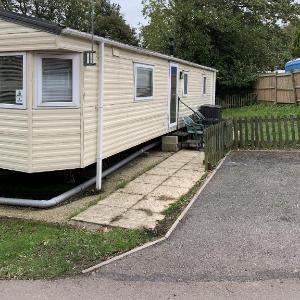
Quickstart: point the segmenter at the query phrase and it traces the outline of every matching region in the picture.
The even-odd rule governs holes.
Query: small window
[[[25,54],[15,53],[17,54],[0,54],[0,107],[7,108],[25,108],[26,102],[26,85],[25,76],[26,72],[25,63]]]
[[[203,76],[203,94],[206,95],[207,93],[207,77],[205,76]]]
[[[184,73],[183,77],[184,81],[183,96],[188,96],[188,74],[186,73]]]
[[[80,101],[79,88],[79,74],[80,70],[79,65],[80,61],[78,55],[66,55],[58,56],[38,56],[37,61],[37,94],[38,106],[78,106]]]
[[[149,65],[135,64],[135,99],[136,101],[141,100],[149,100],[153,99],[153,85],[154,79],[153,81],[154,76],[153,75],[154,71],[154,67]]]

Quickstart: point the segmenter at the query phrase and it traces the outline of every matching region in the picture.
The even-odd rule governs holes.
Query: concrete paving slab
[[[205,173],[204,171],[185,170],[184,170],[182,169],[173,174],[173,176],[181,178],[186,178],[194,180],[200,180],[201,178]]]
[[[98,204],[90,208],[78,215],[71,219],[73,220],[102,225],[110,225],[113,220],[119,216],[126,212],[127,209],[118,207],[102,205]]]
[[[142,195],[146,195],[153,191],[159,184],[148,184],[140,182],[130,182],[124,189],[120,189],[119,191],[120,193],[133,194]]]
[[[173,155],[173,158],[178,158],[182,157],[180,158],[191,159],[195,158],[200,154],[202,153],[198,151],[192,151],[188,150],[188,151],[183,150],[178,152]]]
[[[156,167],[152,169],[147,172],[146,173],[146,174],[157,175],[163,175],[172,176],[173,174],[179,170],[179,168],[162,168],[158,166],[159,167]]]
[[[198,180],[196,179],[187,178],[183,178],[172,176],[162,184],[162,186],[177,187],[192,188]]]
[[[169,161],[167,160],[160,164],[159,165],[160,168],[166,168],[179,169],[183,167],[186,163],[185,161],[177,161],[176,159],[174,160]]]
[[[150,211],[157,213],[161,213],[167,209],[173,202],[174,204],[174,200],[158,200],[158,198],[154,197],[149,197],[145,198],[137,203],[134,207],[133,205],[133,209],[139,210],[143,210]]]
[[[158,221],[162,220],[164,217],[164,215],[156,213],[151,212],[147,210],[134,210],[132,209],[127,212],[118,220],[110,224],[112,225],[112,226],[125,228],[130,229],[144,228],[153,229],[156,227]]]
[[[143,195],[131,194],[116,192],[104,199],[99,202],[99,205],[113,206],[116,207],[124,208],[128,209],[134,205],[143,198]]]
[[[198,163],[190,162],[186,164],[182,167],[182,170],[200,171],[204,171],[205,169],[204,165],[203,167],[203,161],[202,163]]]
[[[168,177],[167,175],[156,175],[148,174],[144,174],[140,176],[133,181],[131,182],[139,182],[149,184],[154,184],[152,185],[159,184],[160,184],[164,182]]]
[[[189,188],[183,187],[177,187],[177,188],[166,186],[160,186],[148,195],[151,197],[152,197],[164,199],[178,199],[182,196],[186,194],[189,190]]]
[[[173,156],[129,183],[125,188],[120,189],[109,197],[101,201],[98,205],[89,209],[72,220],[126,228],[138,228],[142,227],[149,228],[154,228],[157,221],[164,218],[163,211],[172,203],[188,192],[195,183],[199,180],[203,173],[199,171],[199,164],[194,163],[194,159],[199,159],[203,154],[197,151],[184,151],[174,154]],[[116,208],[115,213],[111,208]],[[99,209],[100,208],[105,206],[105,208]]]

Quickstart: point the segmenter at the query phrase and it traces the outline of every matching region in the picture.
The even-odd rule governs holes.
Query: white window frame
[[[27,57],[25,52],[2,52],[4,53],[0,53],[0,56],[20,56],[20,54],[23,58],[23,103],[22,105],[14,104],[8,104],[2,103],[0,104],[0,108],[19,109],[26,109],[27,107]]]
[[[183,97],[187,97],[189,94],[189,73],[184,71],[183,74],[183,88],[182,86],[183,92],[182,90]],[[187,93],[185,93],[185,76],[187,76]]]
[[[154,99],[154,66],[152,65],[138,63],[134,63],[134,100],[135,102],[146,101],[150,101]],[[152,71],[152,96],[146,97],[138,97],[137,94],[137,70],[138,68],[142,68],[151,69]]]
[[[202,93],[203,95],[207,95],[207,75],[203,75],[202,82]]]
[[[80,71],[81,73],[80,64],[80,54],[69,54],[65,55],[55,54],[39,54],[35,56],[36,68],[36,108],[41,107],[60,107],[58,108],[65,107],[78,108],[80,105]],[[45,58],[72,59],[72,102],[42,102],[42,59]]]

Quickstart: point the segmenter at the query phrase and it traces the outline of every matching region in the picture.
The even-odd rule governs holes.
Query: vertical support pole
[[[99,55],[98,61],[99,59],[99,72],[98,95],[98,105],[97,128],[97,167],[96,184],[96,188],[97,190],[101,190],[102,186],[102,173],[103,151],[103,131],[104,125],[103,127],[104,106],[103,108],[104,102],[104,51],[105,47],[104,42],[100,42],[99,47],[99,52],[98,57]]]

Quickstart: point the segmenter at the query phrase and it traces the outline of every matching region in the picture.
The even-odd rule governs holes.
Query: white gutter
[[[96,188],[97,190],[101,190],[102,186],[102,173],[103,151],[103,131],[104,125],[103,127],[104,105],[104,56],[105,43],[102,41],[100,41],[99,46],[99,52],[98,56],[99,70],[98,103],[97,126],[97,167],[96,184]]]
[[[216,69],[208,67],[191,62],[174,57],[163,54],[153,51],[148,50],[138,47],[136,47],[112,40],[98,36],[94,36],[94,40],[103,43],[123,49],[131,51],[145,55],[156,57],[168,60],[169,61],[175,62],[206,70],[214,72],[218,72]],[[87,33],[81,32],[73,29],[67,28],[66,28],[62,30],[62,35],[72,36],[84,39],[91,40],[92,40],[92,35]]]

